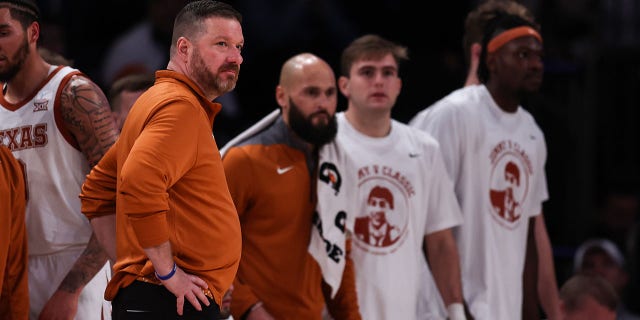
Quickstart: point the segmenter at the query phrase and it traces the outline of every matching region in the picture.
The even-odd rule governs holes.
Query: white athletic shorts
[[[29,256],[28,265],[28,275],[30,303],[30,320],[37,320],[42,309],[46,303],[56,290],[81,253],[85,249],[79,249],[50,255]],[[75,319],[78,320],[111,320],[111,302],[104,300],[104,294],[107,283],[111,277],[111,267],[109,261],[105,265],[96,275],[84,288],[79,297],[77,313]]]

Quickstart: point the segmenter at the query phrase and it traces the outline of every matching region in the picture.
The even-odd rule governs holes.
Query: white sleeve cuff
[[[464,307],[462,303],[453,303],[447,306],[448,318],[450,320],[465,320],[467,319],[464,311]]]

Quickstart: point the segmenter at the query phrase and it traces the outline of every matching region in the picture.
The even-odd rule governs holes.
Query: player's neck
[[[390,112],[378,110],[372,111],[358,110],[352,106],[345,111],[345,117],[354,128],[361,133],[369,137],[378,138],[386,137],[391,132],[391,121]]]
[[[33,94],[35,90],[37,90],[49,75],[50,65],[43,60],[40,56],[32,53],[24,62],[20,70],[11,80],[7,81],[3,89],[3,93],[6,101],[10,103],[19,103]]]
[[[489,81],[486,86],[493,99],[500,109],[508,113],[515,113],[518,109],[520,102],[520,97],[516,94],[508,91],[498,85],[494,82]]]

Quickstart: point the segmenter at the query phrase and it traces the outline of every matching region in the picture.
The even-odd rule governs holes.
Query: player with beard
[[[182,315],[181,319],[217,319],[224,294],[231,286],[239,264],[241,244],[239,221],[226,182],[219,152],[211,132],[215,116],[222,106],[212,100],[234,89],[243,59],[241,53],[244,42],[240,13],[226,3],[208,0],[189,2],[179,13],[175,20],[168,70],[157,70],[155,84],[137,99],[125,122],[118,140],[87,177],[82,189],[82,211],[89,219],[101,242],[115,262],[113,277],[106,288],[105,297],[113,302],[113,319],[175,319]]]
[[[295,104],[293,100],[289,97],[289,124],[293,132],[294,132],[303,140],[311,144],[311,145],[319,147],[329,142],[334,138],[337,131],[337,124],[334,116],[322,110],[307,116],[304,115],[301,108]],[[318,118],[321,117],[326,118],[314,122],[314,118]],[[317,124],[318,121],[323,121],[319,124]]]
[[[0,80],[4,86],[0,98],[0,144],[5,144],[24,167],[28,194],[26,221],[29,249],[28,270],[30,318],[53,319],[100,319],[109,306],[103,296],[109,274],[107,256],[93,236],[90,225],[81,213],[78,195],[86,174],[116,140],[117,130],[104,94],[93,81],[76,69],[48,64],[36,48],[41,31],[39,21],[39,9],[33,0],[2,0],[0,4],[0,23],[2,30],[0,41]]]
[[[299,319],[320,320],[326,303],[330,314],[337,319],[360,319],[355,295],[353,271],[348,260],[340,289],[334,299],[329,298],[328,286],[324,285],[319,265],[308,252],[316,199],[315,186],[319,147],[333,140],[336,133],[336,122],[334,117],[337,101],[336,79],[331,68],[325,61],[310,53],[302,53],[291,58],[283,64],[275,96],[281,110],[277,118],[259,132],[242,140],[235,139],[223,148],[223,162],[230,191],[237,209],[242,229],[242,257],[234,285],[235,289],[231,308],[233,317],[237,319]]]

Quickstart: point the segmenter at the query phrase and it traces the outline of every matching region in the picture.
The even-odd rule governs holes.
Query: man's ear
[[[278,85],[276,88],[275,93],[275,97],[277,102],[280,107],[285,108],[287,102],[286,99],[286,95],[284,89],[281,85]]]
[[[40,26],[38,22],[34,21],[26,29],[28,42],[34,44],[38,41],[40,33]]]
[[[349,78],[348,78],[344,76],[340,76],[338,79],[338,87],[341,93],[348,99],[349,97],[349,90],[348,92],[349,84]]]
[[[290,106],[289,101],[290,97],[286,92],[285,88],[281,85],[277,85],[275,92],[276,100],[281,109],[281,113],[283,120],[286,124],[289,124],[289,112]]]
[[[481,45],[478,43],[472,43],[470,50],[470,55],[469,68],[465,82],[465,86],[480,84],[480,80],[479,80],[477,75],[482,49]]]
[[[191,44],[189,40],[188,39],[184,37],[180,37],[177,41],[176,46],[176,52],[179,57],[183,60],[186,61],[188,60],[189,52]]]
[[[477,64],[479,61],[482,50],[482,48],[481,44],[477,43],[473,43],[471,46],[470,51],[470,63],[472,66],[475,62]]]

